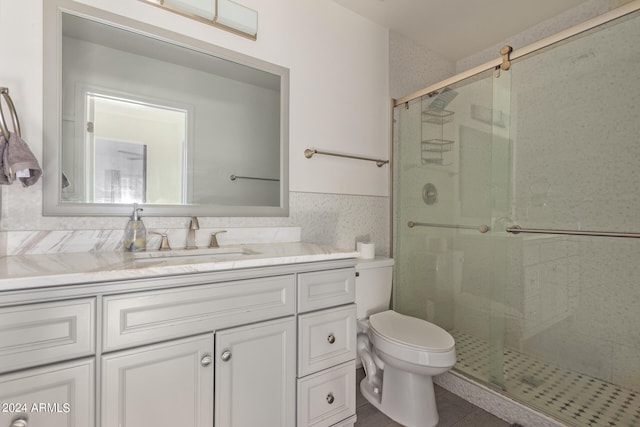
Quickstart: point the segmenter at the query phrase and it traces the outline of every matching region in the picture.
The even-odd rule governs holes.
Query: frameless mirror
[[[44,56],[45,71],[44,92],[44,215],[129,215],[133,202],[142,205],[146,215],[169,216],[191,215],[214,216],[288,216],[288,93],[289,77],[287,69],[175,33],[67,0],[45,1]]]

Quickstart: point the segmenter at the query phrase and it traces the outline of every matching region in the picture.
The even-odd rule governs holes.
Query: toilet
[[[356,267],[356,298],[358,325],[357,350],[366,374],[359,386],[363,396],[380,411],[400,424],[413,427],[432,427],[437,425],[438,419],[432,377],[445,372],[452,368],[456,362],[455,341],[449,333],[438,326],[421,319],[401,314],[389,309],[394,259],[377,257],[369,260],[360,259]]]

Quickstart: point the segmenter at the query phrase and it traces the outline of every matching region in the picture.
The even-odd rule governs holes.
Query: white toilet
[[[361,392],[368,401],[393,420],[406,426],[425,427],[437,426],[438,418],[433,386],[432,376],[444,373],[454,366],[456,360],[455,343],[453,337],[443,329],[426,321],[401,314],[389,309],[391,294],[393,259],[378,257],[370,260],[359,260],[356,269],[356,297],[358,324],[357,350],[366,374],[360,385]]]

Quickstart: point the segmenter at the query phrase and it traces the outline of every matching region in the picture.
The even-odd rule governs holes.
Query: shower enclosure
[[[458,360],[454,370],[571,426],[640,426],[640,233],[640,175],[640,12],[631,9],[615,19],[512,59],[509,70],[489,70],[458,79],[453,78],[423,95],[399,101],[395,109],[394,224],[394,309],[430,321],[448,330],[456,340]]]

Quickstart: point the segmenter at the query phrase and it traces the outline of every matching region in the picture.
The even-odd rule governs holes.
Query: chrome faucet
[[[188,231],[185,249],[197,249],[196,240],[196,232],[199,228],[199,225],[197,217],[193,216],[191,219],[189,226]]]

